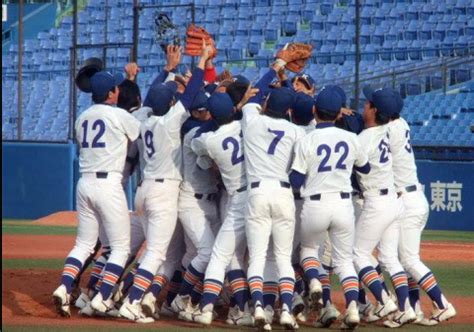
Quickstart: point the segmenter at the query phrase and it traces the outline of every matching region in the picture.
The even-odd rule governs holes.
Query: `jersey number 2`
[[[228,150],[229,146],[229,144],[233,146],[233,149],[231,157],[231,161],[232,165],[235,165],[242,162],[244,159],[244,155],[238,156],[240,148],[239,143],[235,138],[231,137],[228,137],[224,139],[222,143],[222,147],[224,150]]]
[[[327,164],[329,160],[331,152],[331,147],[325,144],[320,144],[317,149],[317,155],[320,156],[324,153],[324,156],[318,168],[318,172],[327,172],[332,170],[332,167]],[[335,153],[339,153],[342,149],[342,154],[337,162],[335,166],[336,169],[340,169],[345,170],[347,165],[343,164],[347,157],[349,152],[349,148],[347,142],[341,141],[336,144],[335,149]]]
[[[92,142],[91,147],[94,148],[103,148],[106,146],[105,142],[99,142],[100,138],[101,139],[105,132],[105,124],[103,120],[99,119],[93,123],[92,128],[94,131],[98,130],[98,131]],[[89,148],[89,143],[87,140],[88,125],[89,121],[85,120],[82,124],[83,132],[83,140],[81,144],[82,149],[83,148]]]

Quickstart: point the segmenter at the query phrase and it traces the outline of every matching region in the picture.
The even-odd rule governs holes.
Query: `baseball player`
[[[426,325],[435,325],[456,316],[456,312],[452,304],[447,301],[429,268],[424,265],[419,256],[421,235],[427,221],[429,212],[429,206],[418,179],[414,155],[410,140],[410,129],[407,123],[400,115],[403,105],[401,97],[397,94],[399,105],[397,112],[392,116],[392,120],[388,125],[390,148],[393,159],[393,170],[396,189],[403,203],[405,210],[400,219],[399,257],[402,265],[414,282],[418,284],[428,295],[433,302],[434,312],[428,321],[423,322]],[[420,306],[419,293],[415,291],[416,296],[413,300],[410,293],[411,305],[417,313],[417,322],[422,322],[423,316]],[[386,326],[395,327],[401,326],[400,322],[395,319],[385,322]]]
[[[228,195],[228,200],[225,217],[214,244],[210,261],[206,271],[204,282],[204,290],[198,311],[183,318],[187,320],[195,321],[205,325],[210,325],[213,318],[213,309],[219,294],[222,289],[227,266],[232,265],[227,274],[236,305],[230,308],[227,323],[238,325],[252,325],[253,321],[248,307],[249,291],[244,269],[243,258],[245,251],[245,206],[247,199],[247,183],[245,171],[241,125],[239,121],[234,121],[234,106],[230,97],[225,93],[214,93],[209,100],[209,109],[214,120],[220,127],[214,132],[208,132],[194,138],[191,143],[192,150],[199,156],[198,163],[203,167],[208,167],[212,164],[207,160],[212,160],[218,167]],[[232,264],[233,256],[237,257],[236,264]],[[253,90],[249,90],[246,99],[250,96]]]
[[[53,299],[57,310],[62,316],[70,317],[69,299],[72,284],[85,261],[96,245],[100,224],[104,229],[111,247],[111,253],[105,266],[103,281],[98,293],[92,300],[91,305],[94,310],[105,312],[111,309],[113,302],[111,298],[113,288],[122,272],[130,251],[130,222],[125,194],[121,185],[123,167],[126,157],[127,143],[136,139],[139,134],[139,122],[125,110],[113,107],[117,102],[119,91],[117,87],[123,79],[105,72],[98,72],[91,77],[92,98],[95,104],[81,114],[75,123],[76,137],[79,144],[79,164],[81,176],[77,188],[77,206],[79,223],[76,244],[66,260],[62,276],[61,285],[53,292]]]
[[[371,170],[366,153],[362,148],[356,135],[334,127],[334,123],[342,107],[342,99],[336,90],[330,87],[322,90],[317,97],[315,104],[317,125],[316,130],[308,134],[297,143],[290,178],[293,187],[298,188],[305,184],[301,194],[304,198],[303,210],[301,216],[301,263],[309,283],[309,295],[315,303],[322,294],[321,284],[318,279],[319,275],[318,268],[321,264],[318,255],[319,247],[325,242],[328,231],[333,247],[333,266],[341,281],[346,301],[346,313],[343,319],[342,328],[354,329],[359,323],[359,315],[357,305],[359,282],[353,265],[352,248],[354,237],[354,213],[351,198],[352,189],[350,180],[353,166],[360,172],[366,174]],[[325,327],[329,327],[332,321],[328,320]]]
[[[196,164],[197,156],[191,149],[191,141],[200,127],[195,127],[184,135],[182,146],[183,160],[183,179],[180,192],[178,206],[178,217],[190,244],[197,250],[197,254],[186,269],[179,293],[171,304],[172,309],[177,313],[191,308],[191,294],[195,286],[202,283],[204,277],[204,273],[210,258],[214,241],[214,236],[211,225],[217,222],[217,178],[212,170],[203,170]],[[204,91],[200,91],[195,98],[191,108],[192,116],[203,124],[210,119],[210,114],[207,108],[208,95]]]
[[[395,190],[392,168],[392,160],[387,133],[387,124],[391,116],[397,112],[398,101],[396,92],[388,88],[375,91],[366,87],[364,90],[367,100],[364,106],[364,120],[367,128],[359,135],[362,146],[367,152],[372,169],[369,175],[357,172],[358,179],[364,200],[363,209],[356,225],[356,234],[354,248],[354,262],[360,278],[373,294],[377,301],[368,321],[375,321],[397,311],[397,306],[389,297],[387,293],[383,288],[377,272],[371,262],[371,253],[378,244],[379,254],[378,258],[381,264],[390,274],[398,300],[399,309],[394,319],[403,324],[414,321],[416,316],[408,301],[408,290],[407,277],[398,259],[399,219],[404,210]]]
[[[176,226],[179,186],[182,178],[180,170],[182,157],[180,131],[183,123],[189,116],[188,111],[203,82],[203,74],[205,62],[209,56],[210,47],[204,47],[199,63],[179,100],[173,105],[175,90],[171,89],[170,85],[162,84],[150,90],[149,95],[154,115],[147,119],[141,127],[145,163],[144,178],[142,185],[143,195],[143,204],[148,225],[146,233],[147,239],[146,252],[134,278],[134,283],[130,290],[128,297],[120,307],[120,314],[128,319],[140,322],[149,322],[154,319],[145,319],[140,303],[144,293],[152,282],[155,274],[165,258],[165,254]]]
[[[282,305],[282,310],[280,316],[280,324],[290,329],[297,329],[298,327],[291,313],[294,287],[294,271],[292,267],[291,260],[295,222],[295,207],[288,175],[292,157],[294,143],[304,135],[304,130],[286,120],[290,109],[295,100],[295,92],[287,88],[276,88],[271,91],[263,107],[259,105],[269,84],[264,86],[257,86],[260,90],[256,96],[251,98],[243,108],[242,128],[244,140],[244,153],[247,177],[250,187],[248,196],[246,232],[249,252],[248,280],[255,309],[254,313],[255,325],[260,328],[264,326],[266,322],[263,306],[263,273],[269,242],[271,236],[279,275],[280,301]],[[277,71],[281,69],[282,63],[277,61],[268,74],[271,82],[275,77]]]

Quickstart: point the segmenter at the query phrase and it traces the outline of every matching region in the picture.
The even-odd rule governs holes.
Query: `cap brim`
[[[363,93],[367,100],[371,101],[372,102],[373,100],[373,96],[374,90],[371,86],[367,85],[363,87]]]

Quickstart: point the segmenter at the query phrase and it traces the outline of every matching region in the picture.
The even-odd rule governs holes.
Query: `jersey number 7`
[[[284,136],[285,134],[285,132],[280,130],[276,130],[268,129],[268,133],[269,132],[277,136],[272,140],[272,141],[269,146],[267,152],[268,154],[273,155],[275,154],[275,150],[277,145]]]

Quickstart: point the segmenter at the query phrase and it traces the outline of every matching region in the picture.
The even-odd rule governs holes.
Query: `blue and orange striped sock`
[[[232,270],[227,273],[227,277],[232,291],[232,298],[234,302],[234,306],[236,303],[243,312],[245,305],[249,299],[249,288],[245,272],[242,270]]]
[[[198,282],[203,280],[205,274],[198,271],[190,264],[187,269],[183,277],[183,280],[179,291],[179,295],[183,296],[184,295],[191,295],[191,293],[194,287]]]
[[[102,272],[106,264],[106,258],[102,256],[100,256],[94,264],[92,268],[90,277],[87,285],[87,289],[91,290],[95,289],[95,287],[102,276]]]
[[[265,308],[268,304],[269,305],[273,308],[274,308],[278,295],[279,291],[277,282],[264,282],[263,285],[263,305]]]
[[[357,277],[358,276],[351,276],[342,280],[341,282],[344,293],[346,304],[346,309],[352,301],[358,301],[359,281]]]
[[[129,297],[129,301],[132,302],[132,301],[141,299],[143,295],[147,290],[150,286],[154,278],[154,277],[153,273],[143,269],[138,269],[136,274],[134,277],[134,282],[131,288],[130,287]]]
[[[180,270],[176,270],[173,275],[168,285],[168,289],[166,299],[167,304],[171,306],[171,304],[178,293],[183,277],[183,272]]]
[[[194,305],[200,304],[199,303],[203,293],[203,280],[199,280],[198,282],[193,288],[190,295],[191,297],[191,303]]]
[[[303,279],[304,272],[302,268],[301,268],[299,264],[293,264],[293,268],[295,273],[295,292],[303,296],[305,289],[304,277]]]
[[[420,294],[419,290],[420,290],[418,283],[411,277],[409,277],[408,280],[409,298],[411,307],[414,309],[418,301],[420,301]]]
[[[153,281],[150,288],[150,291],[156,299],[159,295],[162,290],[168,282],[168,280],[166,276],[162,274],[157,274],[153,279]]]
[[[113,289],[121,275],[123,271],[123,267],[112,263],[107,263],[104,269],[104,274],[102,278],[102,283],[100,287],[99,291],[102,296],[104,300],[108,299],[111,295]]]
[[[62,273],[61,284],[65,286],[68,293],[71,293],[73,284],[75,280],[80,272],[82,268],[82,264],[78,259],[71,257],[67,257]]]
[[[383,288],[382,284],[379,278],[379,275],[375,269],[371,266],[368,266],[360,270],[359,275],[359,279],[367,286],[378,302],[384,303],[382,298]]]
[[[322,296],[323,306],[325,306],[329,303],[331,303],[331,291],[330,278],[328,274],[320,274],[319,276],[319,280],[322,286],[322,292],[323,290]]]
[[[447,304],[443,299],[444,298],[440,288],[438,285],[436,280],[432,272],[430,272],[426,274],[426,275],[422,277],[418,283],[422,289],[426,292],[432,301],[436,302],[437,306],[441,309],[445,309]]]
[[[319,274],[318,270],[321,266],[321,264],[316,257],[308,257],[304,259],[303,259],[301,263],[305,276],[307,280],[315,279],[319,278]]]
[[[294,290],[294,285],[295,281],[294,279],[290,277],[285,277],[287,278],[280,278],[279,283],[279,290],[280,300],[282,308],[282,310],[286,310],[291,313],[292,307],[292,302]]]
[[[397,294],[398,303],[400,311],[404,311],[406,310],[405,305],[407,301],[408,297],[408,281],[406,273],[402,271],[391,276],[392,283],[395,290],[396,296]]]
[[[385,282],[385,281],[382,269],[380,265],[378,264],[375,268],[375,269],[379,275],[379,278],[383,288],[388,295],[390,293],[388,288]]]
[[[223,285],[221,281],[211,279],[207,279],[204,281],[203,292],[200,303],[200,309],[203,309],[206,305],[210,304],[214,305],[222,289]]]
[[[255,307],[259,306],[263,306],[263,278],[259,276],[253,276],[248,279],[249,286],[252,299],[252,301]]]

